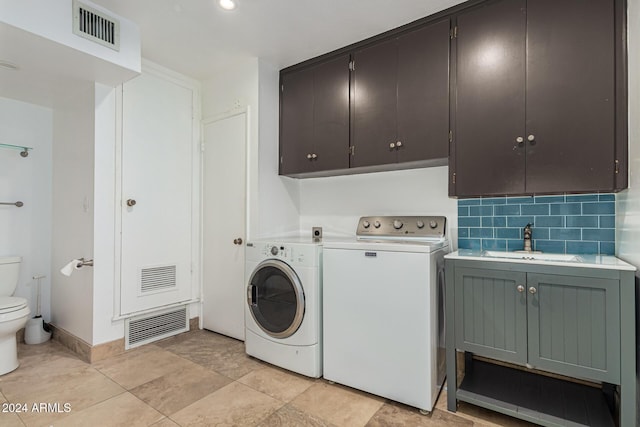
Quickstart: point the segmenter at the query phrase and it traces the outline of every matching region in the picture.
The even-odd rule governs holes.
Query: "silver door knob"
[[[396,145],[395,143],[390,143],[389,146],[390,149],[394,149]]]
[[[396,146],[398,148],[402,147],[403,145],[401,141],[397,141]]]
[[[535,140],[535,136],[533,134],[529,134],[531,135],[528,135],[527,139],[529,142],[533,142]]]
[[[537,293],[537,289],[536,288],[532,286],[532,288],[531,286],[528,290],[530,294],[535,294]]]
[[[136,205],[136,200],[132,199],[128,199],[126,202],[126,205],[130,207],[132,207]]]
[[[522,285],[518,285],[517,288],[516,288],[519,293],[523,293],[525,289],[526,288]]]
[[[243,242],[242,238],[236,238],[238,239],[234,239],[233,242],[236,245],[241,245]]]

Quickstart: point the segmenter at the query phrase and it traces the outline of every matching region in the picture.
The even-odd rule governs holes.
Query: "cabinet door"
[[[403,143],[397,151],[397,162],[406,162],[448,157],[449,105],[449,20],[447,19],[411,32],[398,38],[397,101],[397,139]]]
[[[490,3],[461,14],[457,17],[455,119],[454,139],[455,143],[455,158],[451,159],[451,173],[456,173],[453,193],[458,196],[512,194],[525,192],[525,146],[516,142],[516,138],[524,137],[525,113],[525,50],[526,13],[524,0],[504,0]]]
[[[396,150],[391,148],[390,143],[395,145],[397,137],[396,129],[397,125],[396,109],[397,99],[397,54],[396,39],[391,39],[354,52],[355,69],[352,73],[352,144],[355,148],[354,153],[351,157],[350,167],[378,165],[395,163],[397,159]]]
[[[307,69],[281,75],[280,114],[280,174],[284,175],[308,172],[312,170],[311,160],[306,157],[312,153],[313,129],[313,69]]]
[[[526,190],[530,193],[613,190],[614,186],[614,110],[615,106],[614,83],[615,79],[614,42],[614,2],[609,0],[539,0],[527,2],[527,136],[533,135],[533,143],[527,142],[526,155]]]
[[[619,284],[617,280],[538,274],[528,273],[527,278],[528,308],[529,362],[533,367],[566,375],[620,384],[620,355]],[[529,293],[533,287],[535,293]]]
[[[347,169],[349,164],[349,55],[344,55],[312,67],[283,74],[281,78],[280,117],[280,174],[286,175],[336,169]]]
[[[465,268],[456,268],[455,273],[455,325],[456,345],[458,349],[505,361],[522,364],[527,363],[526,293],[518,291],[518,286],[524,286],[526,282],[526,274],[519,272]]]
[[[316,156],[311,163],[314,171],[319,171],[339,169],[345,169],[349,167],[349,55],[344,55],[323,63],[313,69],[313,152]]]

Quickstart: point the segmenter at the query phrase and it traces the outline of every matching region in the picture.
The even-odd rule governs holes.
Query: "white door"
[[[191,299],[191,239],[192,205],[193,90],[173,80],[151,72],[145,73],[123,85],[122,142],[121,304],[122,315]]]
[[[246,286],[244,282],[244,252],[246,221],[246,113],[237,115],[204,124],[203,186],[203,327],[244,341],[244,295]]]

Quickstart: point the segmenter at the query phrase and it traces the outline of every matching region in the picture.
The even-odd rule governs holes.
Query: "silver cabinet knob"
[[[527,139],[529,142],[533,142],[535,140],[535,136],[533,134],[529,134],[531,135],[528,135]]]
[[[537,293],[537,289],[533,286],[528,289],[528,290],[531,295],[532,293],[532,295]]]
[[[515,141],[519,144],[523,143],[524,142],[524,138],[521,136],[517,136],[519,137],[516,137]]]
[[[311,160],[312,158],[312,153],[311,155],[310,153],[306,155],[307,159]]]
[[[136,200],[132,199],[128,199],[126,202],[126,205],[130,207],[132,207],[136,205]]]
[[[396,145],[395,143],[390,143],[389,146],[390,149],[394,149]]]
[[[518,285],[517,288],[516,288],[519,293],[523,293],[525,289],[526,288],[522,285]]]
[[[403,143],[401,141],[397,141],[396,143],[396,147],[399,148],[403,146]]]
[[[311,153],[311,158],[313,159],[317,159],[318,156],[314,153],[312,155]]]

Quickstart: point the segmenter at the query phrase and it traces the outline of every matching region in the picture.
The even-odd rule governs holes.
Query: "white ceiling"
[[[421,18],[462,2],[462,0],[237,0],[238,6],[235,11],[223,11],[214,0],[91,0],[97,4],[136,23],[141,31],[143,57],[174,70],[200,80],[214,77],[217,71],[246,57],[259,57],[280,69],[348,45]]]

